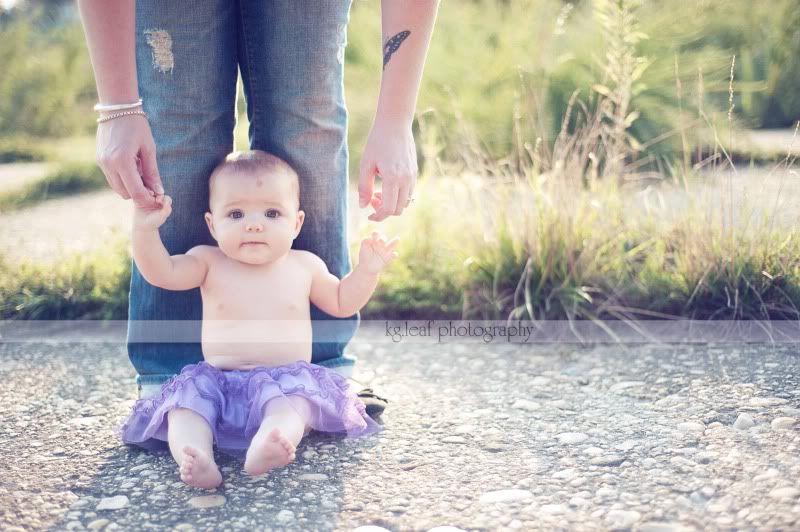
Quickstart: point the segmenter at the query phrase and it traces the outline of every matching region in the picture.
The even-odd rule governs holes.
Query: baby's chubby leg
[[[272,398],[264,407],[264,416],[260,427],[253,439],[247,453],[244,467],[246,472],[252,475],[259,475],[272,469],[285,466],[295,458],[295,451],[302,438],[310,431],[309,422],[311,418],[311,406],[306,399],[298,396]]]
[[[170,450],[179,467],[181,480],[190,486],[207,489],[214,488],[221,484],[222,480],[221,474],[213,458],[213,435],[211,429],[205,419],[194,411],[183,408],[178,408],[168,412],[168,441]]]

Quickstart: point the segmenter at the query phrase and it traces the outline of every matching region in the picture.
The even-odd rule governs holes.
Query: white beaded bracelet
[[[114,114],[103,117],[96,120],[97,123],[105,122],[106,121],[125,116],[134,115],[141,115],[147,117],[146,112],[139,110],[134,111],[127,111]]]
[[[106,105],[99,103],[94,106],[94,111],[103,112],[116,111],[121,110],[132,109],[141,106],[143,102],[141,98],[137,102],[120,104],[112,104]]]

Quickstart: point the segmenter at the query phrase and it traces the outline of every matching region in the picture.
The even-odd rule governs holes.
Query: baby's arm
[[[158,196],[156,200],[162,208],[149,210],[135,207],[132,241],[133,258],[143,277],[152,285],[169,290],[186,290],[199,287],[204,280],[208,270],[208,264],[204,254],[204,246],[197,246],[180,255],[170,256],[162,242],[158,230],[170,214],[172,199],[167,196]]]
[[[398,242],[397,238],[387,243],[374,232],[371,238],[363,239],[361,247],[358,265],[340,281],[337,277],[330,273],[322,259],[311,253],[306,254],[312,273],[312,279],[310,300],[321,310],[332,316],[342,318],[352,316],[366,304],[377,286],[379,274],[386,265],[396,258],[397,254],[394,250]]]

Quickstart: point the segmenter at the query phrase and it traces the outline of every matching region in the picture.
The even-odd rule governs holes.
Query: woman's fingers
[[[110,186],[124,199],[132,198],[139,207],[151,209],[157,205],[154,196],[164,192],[156,162],[155,146],[147,120],[139,116],[130,116],[104,122],[99,125],[97,131],[97,163],[103,171]]]
[[[163,194],[164,192],[159,171],[157,165],[155,146],[150,145],[146,145],[142,148],[139,161],[140,161],[142,180],[145,186],[158,194]]]
[[[121,178],[128,193],[135,203],[141,208],[150,209],[158,207],[155,197],[155,192],[146,188],[138,171],[133,158],[126,163],[122,162],[119,172]]]
[[[125,200],[130,199],[130,194],[128,193],[120,176],[116,171],[105,172],[107,181],[113,190]],[[111,177],[108,177],[110,173]]]

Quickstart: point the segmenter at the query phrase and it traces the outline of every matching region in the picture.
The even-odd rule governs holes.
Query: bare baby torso
[[[258,366],[275,366],[287,364],[300,360],[311,362],[312,332],[310,318],[310,302],[311,274],[302,258],[300,251],[290,250],[286,256],[273,263],[257,266],[242,263],[226,256],[216,247],[208,246],[205,254],[208,258],[209,268],[201,289],[203,303],[202,348],[205,360],[210,364],[221,369],[251,369]]]

